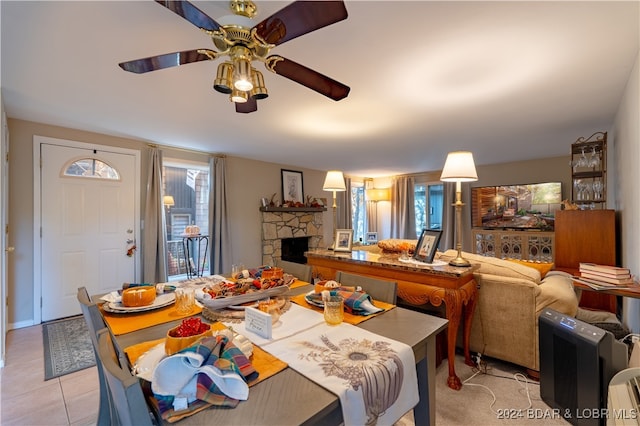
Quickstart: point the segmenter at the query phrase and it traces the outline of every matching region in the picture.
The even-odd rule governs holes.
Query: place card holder
[[[247,307],[245,310],[245,326],[246,330],[253,332],[264,338],[268,339],[272,339],[272,332],[273,320],[272,316],[268,313],[263,312],[255,308]]]

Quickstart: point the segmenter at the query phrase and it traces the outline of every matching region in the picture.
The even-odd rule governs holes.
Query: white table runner
[[[417,404],[419,400],[415,360],[412,348],[405,344],[383,337],[344,322],[337,326],[329,326],[323,322],[291,336],[262,345],[263,349],[289,364],[290,367],[339,396],[346,426],[378,425],[392,425]],[[304,309],[308,312],[317,313]]]
[[[300,306],[292,302],[290,308],[282,315],[277,323],[273,325],[272,332],[272,339],[267,339],[262,337],[257,334],[246,329],[244,320],[239,324],[230,322],[224,323],[229,327],[233,328],[236,332],[248,338],[254,344],[262,347],[310,328],[319,324],[324,323],[324,318],[323,314]]]

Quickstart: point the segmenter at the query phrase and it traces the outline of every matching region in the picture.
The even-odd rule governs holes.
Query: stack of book
[[[594,281],[598,284],[606,283],[616,285],[629,285],[635,283],[629,269],[627,268],[589,263],[580,263],[579,271],[582,279],[589,281]]]

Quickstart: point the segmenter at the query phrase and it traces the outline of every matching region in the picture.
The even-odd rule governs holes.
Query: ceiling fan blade
[[[292,3],[265,19],[255,26],[258,35],[268,43],[278,45],[297,37],[340,21],[346,19],[348,15],[345,5],[343,1],[312,1],[300,0]]]
[[[257,111],[257,102],[254,98],[250,97],[249,98],[246,103],[235,103],[236,112],[241,113],[250,113],[256,111]]]
[[[145,58],[138,59],[120,63],[119,66],[126,71],[140,74],[161,69],[182,65],[190,63],[208,60],[212,60],[216,58],[217,52],[207,49],[197,49],[171,53]]]
[[[338,101],[348,96],[350,87],[328,77],[313,70],[288,59],[275,56],[271,56],[266,60],[269,65],[269,60],[273,58],[272,70],[277,74],[303,85],[311,89],[336,101]]]
[[[187,1],[178,1],[156,0],[156,2],[182,17],[194,25],[202,29],[212,31],[218,30],[220,26],[218,23],[191,3]]]

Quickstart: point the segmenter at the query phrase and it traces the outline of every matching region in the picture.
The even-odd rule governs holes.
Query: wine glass
[[[602,181],[600,180],[595,180],[592,185],[593,191],[593,199],[598,200],[602,199],[604,186]]]
[[[599,154],[596,150],[596,146],[593,146],[591,155],[589,159],[588,166],[591,167],[596,168],[599,166],[600,162],[600,158]]]

